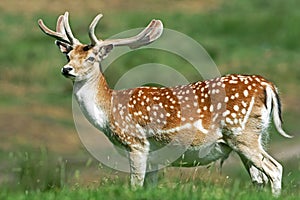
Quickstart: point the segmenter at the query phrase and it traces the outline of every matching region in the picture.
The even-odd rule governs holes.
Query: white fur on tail
[[[280,101],[276,87],[274,90],[270,87],[268,85],[266,88],[266,103],[267,109],[269,113],[273,112],[273,120],[276,128],[279,133],[283,136],[287,138],[292,138],[293,136],[287,134],[282,128],[281,110]]]

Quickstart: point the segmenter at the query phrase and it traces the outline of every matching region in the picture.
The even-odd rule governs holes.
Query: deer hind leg
[[[237,137],[234,140],[236,150],[242,159],[245,164],[246,162],[246,168],[248,168],[250,175],[256,182],[261,182],[260,178],[261,179],[265,179],[264,175],[267,176],[270,181],[271,185],[272,192],[274,196],[279,196],[281,191],[282,171],[283,170],[281,164],[279,163],[266,152],[263,148],[261,144],[260,135],[256,133],[247,132],[243,132]]]
[[[279,163],[273,158],[263,150],[261,151],[263,151],[262,155],[263,155],[262,163],[262,167],[265,172],[268,176],[270,180],[271,184],[272,192],[274,196],[279,196],[281,191],[282,183],[282,176],[283,168],[281,164]]]
[[[264,172],[260,170],[256,167],[247,159],[241,154],[239,155],[248,173],[251,178],[252,181],[254,185],[256,185],[259,189],[264,187],[268,182],[268,178]]]

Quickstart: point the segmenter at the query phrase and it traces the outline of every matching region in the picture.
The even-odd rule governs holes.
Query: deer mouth
[[[66,74],[62,73],[62,74],[64,77],[73,79],[77,77],[76,76],[71,74]]]

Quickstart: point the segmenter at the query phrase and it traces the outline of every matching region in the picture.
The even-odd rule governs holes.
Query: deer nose
[[[73,68],[69,66],[66,66],[62,68],[61,73],[64,75],[69,75],[69,72],[73,70]]]

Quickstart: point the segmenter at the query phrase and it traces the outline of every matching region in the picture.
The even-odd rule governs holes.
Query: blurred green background
[[[300,1],[294,0],[281,1],[281,0],[252,1],[238,0],[229,1],[223,0],[187,0],[163,1],[159,0],[129,1],[114,0],[108,1],[92,0],[88,1],[34,0],[29,1],[3,0],[0,3],[0,186],[0,199],[17,199],[27,195],[46,192],[63,191],[62,196],[71,195],[87,195],[86,198],[98,197],[97,191],[112,198],[122,194],[129,198],[150,198],[153,194],[149,192],[134,193],[128,190],[128,175],[107,168],[91,157],[81,143],[76,132],[72,116],[72,83],[60,75],[60,69],[67,61],[54,44],[54,40],[44,35],[38,28],[37,21],[41,17],[49,27],[54,28],[57,17],[66,11],[70,11],[70,21],[74,34],[82,41],[88,43],[88,26],[93,17],[100,12],[105,15],[95,33],[103,39],[129,29],[145,26],[152,18],[161,19],[165,27],[184,33],[199,42],[208,52],[218,67],[221,74],[235,73],[263,75],[278,86],[283,106],[284,129],[290,134],[296,136],[292,139],[282,138],[273,128],[269,129],[271,140],[268,151],[284,165],[284,198],[300,196],[300,147],[299,143],[300,95]],[[201,194],[214,195],[216,199],[231,199],[230,193],[235,191],[237,195],[243,195],[240,190],[251,190],[250,181],[237,156],[232,155],[224,165],[222,174],[218,173],[217,164],[209,168],[189,169],[170,168],[161,171],[160,192],[153,190],[158,195],[162,195],[167,198],[185,198],[192,193],[197,193],[198,186],[201,185]],[[154,62],[168,65],[183,73],[191,82],[201,78],[194,75],[185,61],[166,52],[155,53],[155,51],[137,50],[126,55],[115,61],[105,74],[112,88],[118,78],[129,69],[140,64]],[[77,193],[69,194],[64,188],[75,188]],[[88,194],[81,189],[93,188]],[[170,192],[177,188],[176,192]]]

